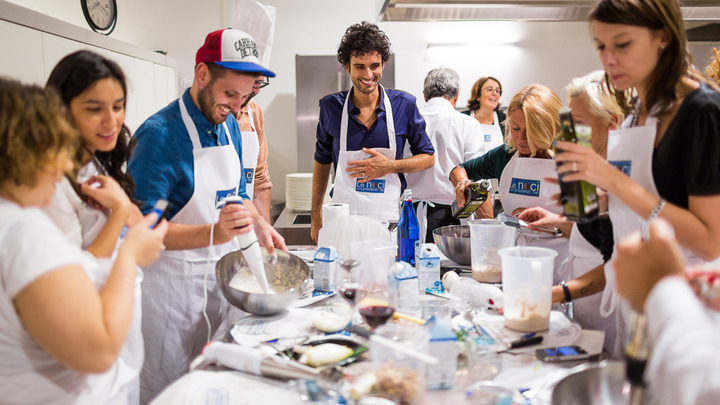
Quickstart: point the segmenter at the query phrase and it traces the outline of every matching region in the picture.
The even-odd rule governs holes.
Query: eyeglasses
[[[481,90],[483,90],[489,93],[497,93],[498,95],[502,95],[502,90],[499,88],[486,87]]]
[[[253,88],[256,89],[260,89],[265,87],[269,85],[269,79],[266,77],[265,76],[264,80],[256,80],[254,83]]]

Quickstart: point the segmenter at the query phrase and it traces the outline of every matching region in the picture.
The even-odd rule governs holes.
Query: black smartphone
[[[575,346],[566,346],[538,349],[536,351],[536,355],[538,359],[544,362],[554,362],[571,361],[590,360],[593,356],[591,355],[585,350],[579,346],[573,345]]]
[[[162,199],[158,199],[155,204],[152,212],[158,213],[158,218],[155,223],[150,227],[154,229],[156,225],[164,218],[166,218],[167,212],[170,205],[168,201]]]

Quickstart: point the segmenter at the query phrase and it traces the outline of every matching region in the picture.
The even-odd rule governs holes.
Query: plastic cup
[[[516,229],[512,227],[502,224],[499,220],[483,219],[481,220],[469,221],[471,241],[471,254],[472,278],[480,282],[499,283],[502,279],[502,262],[498,253],[501,249],[514,246],[515,244]]]
[[[504,316],[506,328],[524,332],[536,332],[548,330],[552,300],[552,291],[554,260],[558,253],[551,249],[536,247],[518,246],[500,250],[503,268],[502,277],[504,296]]]

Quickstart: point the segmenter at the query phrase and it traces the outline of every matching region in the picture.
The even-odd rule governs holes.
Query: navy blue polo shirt
[[[396,134],[396,159],[402,159],[406,141],[413,155],[422,154],[434,154],[434,148],[426,133],[424,120],[420,114],[413,96],[400,90],[386,89],[387,94],[391,104]],[[340,144],[339,140],[343,105],[348,92],[344,91],[326,96],[320,100],[320,112],[316,135],[316,150],[314,156],[315,161],[322,164],[333,164],[336,171]],[[360,150],[364,147],[371,148],[389,148],[387,130],[386,111],[384,107],[384,99],[375,110],[378,118],[370,129],[356,119],[361,111],[349,99],[348,108],[347,151]],[[406,185],[405,177],[400,174],[401,186],[404,191]],[[381,91],[380,98],[384,98]]]

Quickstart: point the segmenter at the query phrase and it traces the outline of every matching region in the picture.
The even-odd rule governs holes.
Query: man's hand
[[[213,244],[220,244],[228,242],[237,235],[242,233],[246,233],[253,229],[253,220],[251,214],[243,204],[227,204],[221,209],[218,222],[214,225]]]
[[[367,182],[384,176],[390,173],[394,173],[395,160],[378,151],[367,148],[362,148],[363,152],[367,153],[372,156],[366,159],[348,162],[346,172],[348,172],[351,178],[358,178],[358,182]]]
[[[685,269],[684,256],[676,240],[672,227],[662,219],[658,219],[651,222],[649,229],[649,240],[643,242],[639,231],[628,236],[617,245],[617,257],[614,266],[617,287],[621,295],[627,299],[634,309],[642,312],[647,296],[658,281],[665,277],[672,276],[684,277]]]

